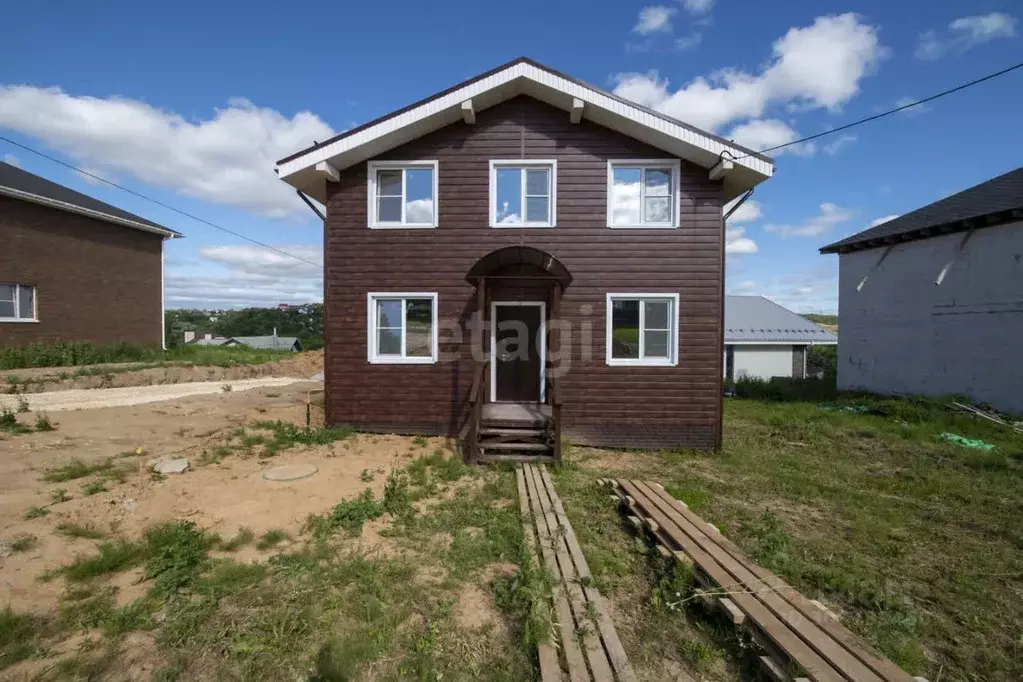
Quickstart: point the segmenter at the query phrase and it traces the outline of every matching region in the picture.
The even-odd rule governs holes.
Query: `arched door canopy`
[[[552,279],[556,280],[564,287],[571,283],[572,277],[568,270],[561,261],[544,251],[528,246],[510,246],[493,251],[479,259],[472,267],[466,275],[466,281],[475,285],[480,278],[499,274],[501,270],[509,266],[524,265],[533,265],[548,273]]]

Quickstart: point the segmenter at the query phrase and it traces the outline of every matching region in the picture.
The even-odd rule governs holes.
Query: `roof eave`
[[[842,254],[882,247],[960,232],[998,226],[1023,220],[1023,207],[981,215],[965,219],[924,227],[901,233],[857,240],[851,237],[818,249],[820,254]]]
[[[181,233],[165,228],[145,224],[55,199],[0,185],[0,195],[2,195],[55,209],[77,214],[110,223],[159,235],[166,239],[184,237]]]
[[[710,170],[724,158],[730,160],[728,173],[724,174],[725,199],[729,200],[772,176],[774,172],[774,161],[733,143],[607,93],[526,60],[519,60],[384,118],[280,161],[277,167],[278,176],[288,184],[323,202],[326,198],[325,177],[462,119],[462,102],[471,100],[473,110],[477,113],[519,94],[527,94],[570,113],[578,100],[583,103],[583,118],[652,145]]]

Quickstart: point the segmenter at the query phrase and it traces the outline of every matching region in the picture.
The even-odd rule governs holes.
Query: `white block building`
[[[838,253],[840,266],[839,303],[841,337],[838,344],[838,387],[889,394],[962,395],[1005,412],[1023,415],[1023,167],[821,249],[821,253]]]
[[[835,335],[801,316],[761,296],[736,296],[728,295],[725,304],[725,379],[755,378],[768,380],[774,377],[806,377],[807,348],[814,345],[833,345],[838,342]]]

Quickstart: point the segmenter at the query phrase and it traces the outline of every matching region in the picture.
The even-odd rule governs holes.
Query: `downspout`
[[[165,272],[165,261],[164,257],[165,251],[165,244],[168,238],[165,236],[161,241],[161,349],[167,351],[166,328],[166,295]]]

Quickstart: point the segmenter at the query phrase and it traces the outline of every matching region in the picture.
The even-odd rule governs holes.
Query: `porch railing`
[[[479,432],[482,419],[483,396],[486,389],[487,368],[489,364],[489,360],[478,362],[474,375],[469,397],[470,413],[469,429],[468,433],[469,457],[469,462],[475,462],[479,456]]]
[[[546,374],[547,380],[546,398],[548,403],[551,407],[551,416],[553,435],[553,441],[552,448],[555,461],[560,462],[562,458],[561,407],[562,402],[557,380],[554,372],[550,363],[547,363],[547,370]]]

